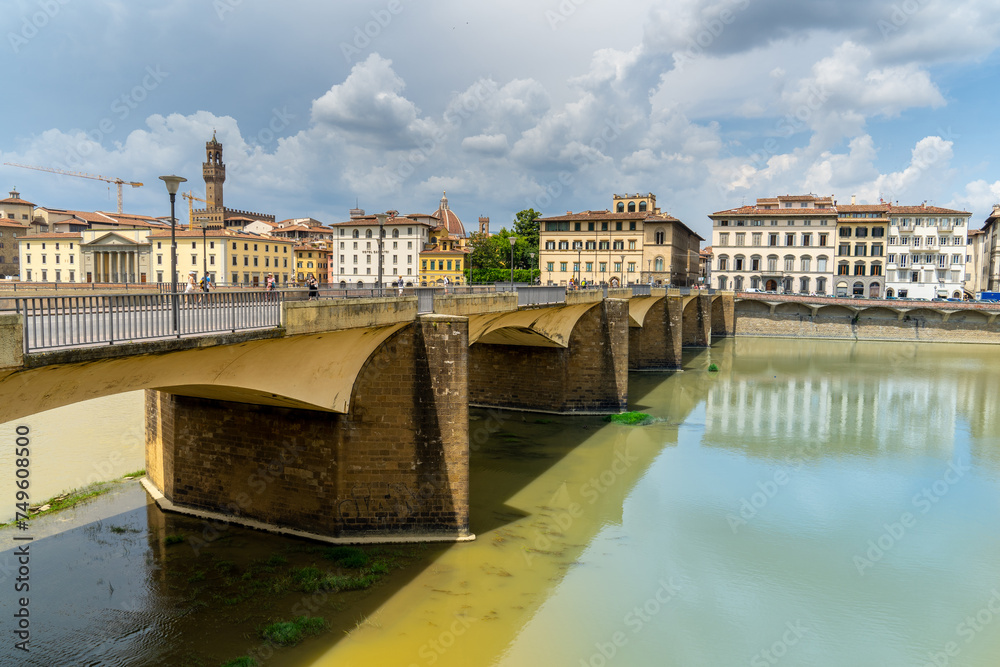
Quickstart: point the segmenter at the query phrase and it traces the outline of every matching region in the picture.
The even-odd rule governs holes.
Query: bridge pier
[[[711,328],[712,338],[732,337],[735,336],[735,293],[729,293],[717,294],[712,297],[711,320]]]
[[[213,400],[149,390],[146,402],[146,443],[147,477],[163,495],[171,509],[195,513],[199,510],[324,538],[371,538],[470,539],[468,527],[468,319],[426,314],[390,337],[369,357],[355,381],[348,414]],[[308,359],[303,359],[300,373],[307,377],[314,370]]]
[[[603,299],[586,311],[574,326],[566,347],[474,343],[469,350],[469,399],[474,405],[561,413],[617,413],[627,408],[629,322],[627,299]]]
[[[629,330],[629,370],[676,369],[681,368],[683,339],[682,322],[683,302],[680,296],[668,296],[656,301],[647,312],[641,326],[632,326]]]
[[[690,298],[684,307],[683,316],[683,346],[688,347],[709,347],[712,339],[712,309],[711,296],[707,294],[699,294]]]

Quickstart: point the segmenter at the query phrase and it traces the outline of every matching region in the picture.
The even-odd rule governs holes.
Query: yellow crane
[[[134,188],[143,186],[142,182],[132,182],[116,177],[107,177],[79,172],[75,172],[52,168],[26,165],[8,162],[4,162],[5,165],[42,171],[103,181],[109,183],[114,183],[117,187],[117,213],[123,213],[123,200],[122,185],[127,184]]]
[[[182,197],[188,200],[189,206],[189,231],[194,230],[193,201],[195,200],[208,204],[207,200],[194,196],[192,190],[186,193],[182,193]]]

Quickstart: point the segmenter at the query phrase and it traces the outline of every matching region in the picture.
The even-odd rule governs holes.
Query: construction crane
[[[195,200],[208,204],[207,200],[194,196],[192,190],[186,193],[182,193],[182,197],[188,200],[189,206],[189,231],[194,230],[193,201]]]
[[[5,162],[6,165],[42,171],[103,181],[109,183],[113,183],[117,185],[117,213],[123,213],[123,200],[122,185],[127,184],[134,188],[143,186],[143,183],[137,182],[126,181],[120,178],[112,178],[79,172],[75,172],[52,168],[34,166]]]

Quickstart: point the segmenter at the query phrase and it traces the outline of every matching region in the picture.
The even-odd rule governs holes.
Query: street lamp
[[[529,269],[530,269],[529,274],[529,282],[534,285],[534,278],[533,274],[535,253],[529,253],[530,259],[531,259]]]
[[[581,275],[580,276],[581,268],[581,260],[582,248],[578,246],[578,251],[577,274],[577,286],[579,286]]]
[[[620,287],[624,287],[625,283],[624,275],[625,269],[624,262],[625,256],[621,254],[620,258],[621,274],[621,280]]]
[[[206,282],[207,287],[207,235],[208,218],[203,218],[200,220],[203,233],[203,278]]]
[[[185,178],[173,175],[168,176],[160,176],[160,179],[164,181],[169,195],[171,215],[171,282],[172,304],[173,327],[174,331],[178,331],[177,273],[176,268],[177,259],[176,252],[177,249],[175,231],[176,227],[175,208],[175,199],[180,183],[186,182]]]
[[[387,214],[375,214],[379,225],[378,248],[379,255],[378,260],[378,283],[380,291],[379,293],[381,296],[381,290],[383,286],[383,248],[384,226],[387,218]]]
[[[510,269],[510,279],[511,289],[513,292],[514,286],[513,273],[514,269],[513,262],[513,258],[514,248],[517,238],[516,236],[511,236],[508,238],[510,245],[511,252]]]

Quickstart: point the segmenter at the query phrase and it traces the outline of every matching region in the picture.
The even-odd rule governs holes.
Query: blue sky
[[[157,176],[176,172],[202,197],[204,144],[216,130],[227,162],[226,205],[288,218],[311,216],[330,223],[344,220],[356,200],[368,211],[433,212],[443,189],[466,225],[488,214],[496,230],[529,205],[547,215],[610,207],[612,193],[654,192],[661,207],[708,237],[708,213],[777,194],[814,192],[840,200],[922,202],[970,210],[977,225],[1000,200],[1000,175],[994,158],[1000,4],[984,0],[703,1],[503,0],[495,3],[395,0],[345,3],[249,0],[174,0],[163,4],[118,0],[9,0],[0,19],[7,100],[0,132],[0,161],[59,167],[147,183],[124,193],[126,211],[165,216],[166,194]],[[41,206],[114,211],[114,193],[100,182],[0,166],[0,191],[17,186],[23,197]]]

